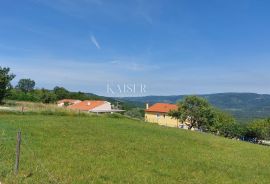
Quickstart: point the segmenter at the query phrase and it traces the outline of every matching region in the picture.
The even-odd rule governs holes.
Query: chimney
[[[149,107],[149,104],[147,102],[146,105],[146,111]]]

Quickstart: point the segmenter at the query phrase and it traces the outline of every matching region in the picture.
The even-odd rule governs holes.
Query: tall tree
[[[177,111],[174,111],[170,112],[170,115],[178,119],[183,122],[188,121],[189,123],[189,129],[196,128],[205,128],[209,122],[210,118],[214,117],[213,116],[211,106],[207,101],[206,99],[200,97],[194,96],[188,96],[182,101],[178,103],[179,107]]]
[[[35,81],[30,79],[20,79],[16,87],[17,88],[24,92],[25,93],[29,92],[33,90],[34,90],[35,85]]]
[[[0,67],[0,103],[2,103],[4,98],[7,96],[9,91],[12,87],[10,82],[14,79],[15,75],[14,74],[10,74],[10,68],[4,67]]]

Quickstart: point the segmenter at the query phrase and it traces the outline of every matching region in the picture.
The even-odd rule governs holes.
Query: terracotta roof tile
[[[178,106],[174,104],[162,103],[157,103],[151,106],[147,109],[144,111],[149,112],[154,112],[167,113],[172,110],[177,110]]]
[[[71,109],[75,109],[84,111],[88,111],[93,109],[99,106],[104,104],[106,102],[104,101],[98,101],[87,100],[83,101],[79,103],[74,104],[67,107],[67,108]]]

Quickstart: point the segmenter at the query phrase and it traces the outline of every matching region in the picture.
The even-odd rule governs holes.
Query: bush
[[[270,140],[270,118],[266,119],[264,119],[256,120],[252,121],[247,127],[247,134],[246,136],[250,138],[254,138],[266,140]]]
[[[115,113],[111,114],[106,114],[105,116],[113,118],[122,118],[124,117],[120,114],[118,113]]]
[[[143,119],[144,117],[144,110],[140,108],[134,108],[132,109],[127,111],[123,114],[129,117],[140,119]]]

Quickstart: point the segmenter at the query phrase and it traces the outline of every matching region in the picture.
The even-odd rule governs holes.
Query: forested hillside
[[[266,94],[244,93],[217,93],[219,94],[198,95],[205,98],[213,105],[219,108],[227,111],[233,114],[239,121],[244,122],[251,120],[249,119],[270,117],[270,95]],[[135,102],[138,104],[139,102],[141,106],[146,102],[152,104],[158,102],[175,103],[185,97],[185,95],[178,95],[174,96],[157,96],[135,97],[127,97],[122,99]]]

